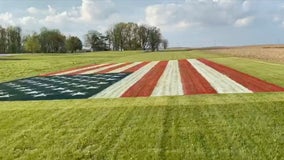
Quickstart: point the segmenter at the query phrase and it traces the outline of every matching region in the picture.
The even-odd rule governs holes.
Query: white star
[[[12,95],[7,94],[7,95],[0,96],[0,98],[8,98],[12,96]]]
[[[105,80],[110,81],[117,80],[113,78],[109,78]]]
[[[51,85],[46,87],[44,88],[55,88],[55,86]]]
[[[86,87],[88,85],[79,85],[76,87]]]
[[[32,91],[32,89],[31,89],[25,89],[21,91],[28,92]]]
[[[47,95],[43,93],[42,94],[34,95],[32,96],[35,97],[46,97]]]
[[[85,93],[81,92],[77,92],[70,95],[74,96],[81,95],[85,95]]]
[[[100,82],[97,84],[108,84],[110,82]]]
[[[65,90],[65,88],[60,88],[62,87],[53,89],[55,91]]]
[[[87,87],[87,89],[96,89],[100,87],[90,86],[92,87]]]
[[[25,93],[27,94],[38,94],[40,92],[36,91],[32,91],[30,92]]]
[[[28,87],[18,87],[16,88],[15,89],[23,90],[27,88]]]
[[[60,92],[61,93],[71,93],[75,91],[70,90],[65,90]]]

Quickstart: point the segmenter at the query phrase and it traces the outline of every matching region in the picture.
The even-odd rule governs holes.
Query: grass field
[[[203,95],[149,98],[133,98],[85,100],[41,101],[17,102],[0,102],[0,159],[129,159],[269,159],[281,159],[284,155],[284,102],[284,93],[259,93],[253,94]],[[19,78],[33,76],[40,74],[92,63],[139,61],[178,59],[189,58],[205,58],[231,67],[243,72],[250,74],[267,81],[284,87],[284,64],[277,64],[250,59],[227,56],[219,54],[205,53],[205,51],[195,51],[189,52],[176,52],[146,53],[140,52],[121,52],[93,53],[78,55],[67,55],[63,54],[53,55],[24,55],[0,58],[0,81],[2,82]]]

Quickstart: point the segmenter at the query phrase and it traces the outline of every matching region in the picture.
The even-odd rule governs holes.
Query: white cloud
[[[0,14],[0,20],[7,22],[13,20],[13,21],[8,23],[16,22],[12,24],[15,24],[24,27],[28,28],[28,30],[37,30],[44,26],[50,28],[56,28],[68,33],[72,32],[82,32],[89,29],[96,29],[101,31],[105,31],[107,27],[121,19],[120,15],[115,12],[115,4],[110,0],[100,1],[102,0],[82,0],[81,5],[64,10],[59,10],[55,7],[51,5],[47,5],[46,9],[43,9],[32,7],[27,8],[26,11],[29,15],[24,17],[12,18],[12,15],[8,13]]]
[[[81,15],[81,19],[84,21],[99,20],[101,20],[107,18],[113,14],[114,12],[114,3],[110,0],[103,0],[105,1],[97,0],[82,0],[82,4],[80,8]]]
[[[252,1],[248,0],[245,0],[242,4],[242,9],[245,11],[250,11],[252,8],[252,4],[253,6]]]
[[[0,20],[3,21],[8,21],[12,19],[13,15],[11,13],[8,12],[0,14]]]
[[[40,10],[34,7],[29,7],[27,10],[28,13],[31,14],[36,14],[40,12]]]
[[[21,18],[19,20],[22,25],[28,26],[33,24],[34,26],[37,22],[37,19],[34,17],[29,16]]]
[[[54,24],[65,24],[69,22],[75,23],[94,24],[98,24],[107,20],[111,18],[115,12],[114,11],[114,3],[110,0],[100,1],[102,0],[82,0],[82,2],[81,6],[75,7],[74,6],[71,10],[59,12],[54,8],[49,5],[48,8],[48,13],[42,22],[47,25]]]
[[[54,8],[50,5],[48,5],[48,13],[52,15],[56,14],[56,12],[57,12],[55,8]]]
[[[81,0],[81,4],[72,7],[62,6],[58,6],[54,4],[46,2],[39,2],[47,5],[43,8],[38,8],[34,6],[27,8],[23,8],[19,7],[10,12],[0,13],[0,25],[5,27],[11,25],[18,25],[22,27],[24,32],[28,30],[32,33],[32,31],[38,31],[42,27],[55,28],[60,30],[66,35],[70,34],[80,36],[84,35],[89,30],[94,29],[103,32],[115,23],[123,21],[125,22],[132,21],[140,24],[145,23],[157,26],[161,28],[164,35],[177,35],[177,33],[192,33],[193,36],[198,37],[206,32],[205,40],[210,32],[220,33],[230,32],[235,29],[234,27],[259,26],[258,24],[264,24],[278,27],[284,25],[284,6],[282,2],[278,2],[270,3],[266,1],[244,0],[183,0],[162,2],[159,0],[160,4],[156,4],[152,0],[152,5],[146,6],[143,1],[142,6],[131,6],[137,3],[127,3],[131,0],[121,3],[117,3],[113,0]],[[185,38],[183,34],[179,34],[178,40]],[[146,3],[151,5],[151,2]]]
[[[254,17],[252,16],[247,17],[241,18],[236,20],[234,25],[237,27],[244,27],[249,25],[254,21]]]
[[[26,10],[27,12],[28,13],[34,16],[40,16],[44,15],[43,16],[47,15],[51,15],[56,14],[56,9],[51,6],[52,5],[47,5],[47,8],[45,9],[41,9],[33,7],[26,8],[28,9]]]
[[[250,17],[250,14],[252,3],[250,0],[187,0],[181,3],[162,4],[152,5],[148,6],[145,10],[145,22],[151,25],[158,26],[167,30],[170,29],[182,29],[194,26],[209,27],[207,26],[232,25],[230,26],[236,25],[244,27],[248,24],[253,22],[253,18],[238,19],[241,17]]]
[[[0,19],[1,25],[5,26],[14,25],[15,23],[13,20],[13,14],[8,12],[4,12],[6,13],[0,13]]]

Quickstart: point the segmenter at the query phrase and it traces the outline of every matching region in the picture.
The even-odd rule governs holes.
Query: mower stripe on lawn
[[[188,60],[201,75],[205,78],[218,93],[252,93],[252,91],[251,91],[240,84],[234,81],[228,77],[224,75],[210,67],[199,61],[194,59],[189,59],[191,60]]]
[[[92,98],[119,98],[124,93],[132,86],[138,81],[154,67],[158,62],[159,61],[153,61],[144,66],[135,72],[131,74],[125,78],[118,82],[114,84],[97,94],[91,97]]]
[[[126,70],[135,66],[139,65],[141,62],[135,62],[133,63],[128,65],[117,69],[113,70],[107,73],[115,73],[122,72]]]
[[[241,84],[254,92],[271,92],[284,91],[284,88],[281,87],[264,81],[257,78],[230,68],[223,65],[221,65],[205,59],[200,59],[198,60],[205,64],[226,75],[235,81]]]
[[[183,91],[183,87],[181,81],[180,71],[178,61],[176,60],[171,60],[173,61],[169,61],[167,66],[164,72],[160,78],[158,82],[151,95],[152,96],[163,96],[180,95],[184,95]]]
[[[150,96],[158,82],[158,81],[163,73],[168,63],[168,61],[161,61],[147,73],[137,82],[126,91],[122,96],[123,97],[146,97]]]
[[[198,94],[212,94],[216,93],[216,91],[202,75],[186,60],[179,60],[179,65],[181,77],[182,87],[183,85],[183,90],[185,95]]]

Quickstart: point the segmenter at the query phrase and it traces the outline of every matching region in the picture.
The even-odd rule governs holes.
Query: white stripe
[[[60,73],[54,74],[51,75],[63,75],[72,73],[83,70],[88,69],[94,68],[97,67],[104,65],[107,65],[105,64],[99,64],[101,65],[96,65],[82,68],[72,70]]]
[[[191,60],[188,60],[201,75],[205,78],[218,93],[252,93],[252,91],[251,91],[240,84],[231,79],[225,75],[221,73],[199,61],[194,59],[189,59]]]
[[[172,60],[170,61],[169,61],[166,68],[164,72],[160,78],[156,86],[153,91],[151,96],[163,96],[180,95],[184,95],[183,90],[179,68],[178,61],[176,60]]]
[[[132,63],[128,65],[114,70],[107,73],[115,73],[122,72],[128,69],[137,65],[141,63],[142,62],[136,62]]]
[[[125,78],[118,82],[114,84],[97,94],[90,98],[116,98],[120,97],[132,86],[138,81],[154,67],[158,62],[159,61],[154,61],[141,68],[137,71],[131,74]]]
[[[100,68],[96,68],[98,69],[90,70],[85,72],[79,73],[82,74],[91,74],[102,71],[106,69],[108,69],[112,67],[114,67],[125,63],[117,63],[119,64],[115,64],[107,66]]]

